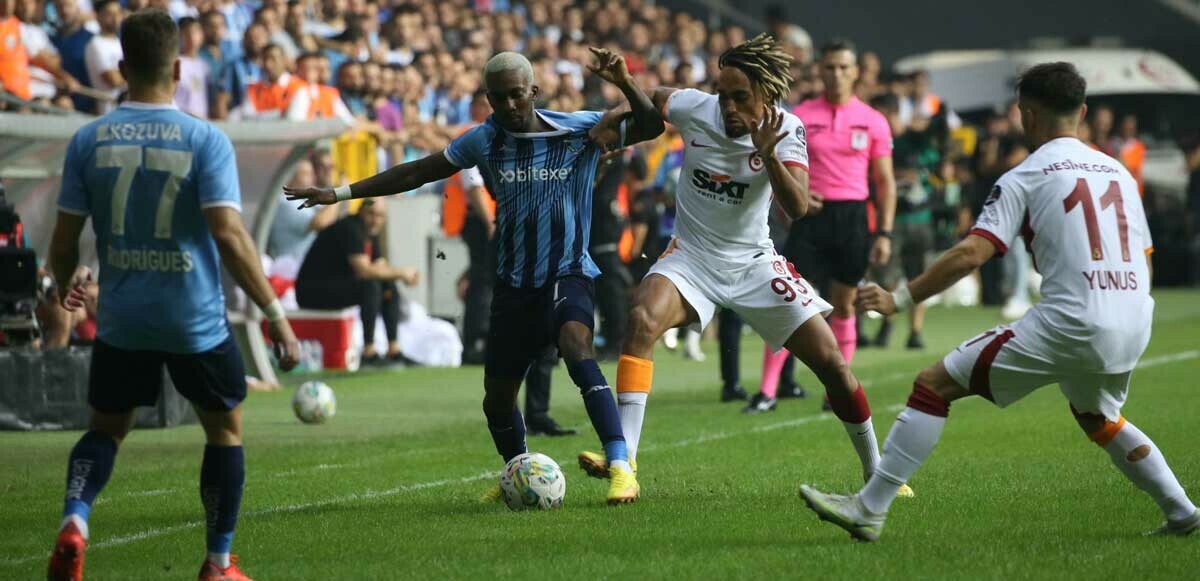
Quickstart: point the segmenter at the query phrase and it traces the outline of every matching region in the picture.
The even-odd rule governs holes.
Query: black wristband
[[[874,234],[875,236],[888,238],[890,240],[892,239],[893,235],[891,231],[877,230]]]

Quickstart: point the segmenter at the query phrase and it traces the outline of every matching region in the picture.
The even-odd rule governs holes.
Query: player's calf
[[[668,327],[661,322],[651,311],[648,307],[639,304],[634,306],[629,313],[627,321],[627,328],[623,348],[623,353],[647,359],[652,358],[654,345],[665,332]]]
[[[1101,414],[1080,411],[1072,405],[1071,410],[1078,423],[1090,439],[1106,451],[1114,464],[1133,484],[1146,493],[1157,503],[1168,521],[1160,530],[1166,531],[1186,529],[1189,533],[1197,528],[1195,524],[1189,527],[1181,525],[1196,520],[1197,509],[1191,501],[1170,468],[1161,452],[1150,438],[1122,416],[1113,421]]]
[[[514,379],[485,377],[485,394],[483,402],[483,408],[489,430],[497,451],[506,462],[527,451],[524,420],[519,409],[516,405],[516,396],[524,371]]]

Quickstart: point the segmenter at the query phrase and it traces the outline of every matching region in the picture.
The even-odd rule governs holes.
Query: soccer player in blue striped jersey
[[[445,150],[338,189],[284,189],[290,200],[304,200],[305,207],[348,199],[392,195],[447,178],[462,169],[478,167],[486,187],[496,201],[497,283],[494,292],[485,368],[484,413],[497,450],[506,462],[526,451],[524,422],[515,400],[528,365],[547,344],[556,343],[574,383],[580,388],[589,417],[605,449],[611,482],[607,497],[609,504],[634,502],[640,492],[627,453],[614,396],[593,355],[593,279],[600,272],[588,254],[593,181],[602,150],[587,135],[602,117],[600,112],[561,113],[533,108],[538,92],[529,60],[517,53],[503,52],[488,61],[484,73],[487,98],[494,112],[485,122],[455,139]],[[626,97],[639,103],[623,125],[631,138],[661,133],[663,124],[648,97],[633,85]],[[623,59],[606,50],[593,49],[598,61],[590,70],[608,80],[624,69]],[[498,485],[484,499],[499,499]]]
[[[213,126],[179,111],[172,103],[179,74],[179,34],[173,19],[164,11],[148,10],[130,16],[120,30],[125,56],[119,67],[129,86],[128,101],[112,112],[83,126],[71,140],[64,162],[58,215],[49,253],[53,271],[68,311],[80,307],[79,238],[90,216],[100,259],[98,331],[92,354],[89,383],[90,427],[70,452],[63,520],[49,566],[48,579],[81,579],[91,507],[112,472],[118,448],[132,426],[136,406],[155,405],[161,391],[163,367],[168,369],[176,389],[192,403],[207,436],[200,474],[200,492],[206,515],[207,551],[198,579],[248,580],[229,555],[245,478],[241,431],[241,403],[247,394],[243,363],[226,318],[221,281],[221,263],[270,319],[269,331],[284,370],[295,366],[299,349],[296,338],[262,270],[259,255],[241,220],[239,184],[233,148],[228,138]]]

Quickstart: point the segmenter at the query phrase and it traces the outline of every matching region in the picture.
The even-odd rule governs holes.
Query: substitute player
[[[803,123],[807,133],[807,147],[812,167],[810,189],[813,202],[805,219],[794,221],[783,252],[823,293],[825,288],[834,310],[828,322],[848,365],[853,362],[857,341],[855,298],[858,284],[864,277],[869,262],[882,267],[890,261],[892,228],[896,201],[891,153],[892,143],[889,125],[884,116],[854,95],[854,86],[859,74],[855,47],[847,41],[836,41],[823,47],[820,53],[820,72],[824,85],[824,95],[796,105],[793,112]],[[878,225],[872,242],[868,229],[867,202],[873,182]],[[783,362],[767,357],[764,361],[764,374],[778,374]],[[752,404],[766,410],[774,405],[774,398],[756,396]]]
[[[1150,295],[1152,242],[1136,182],[1118,161],[1092,149],[1077,139],[1077,128],[1085,113],[1085,82],[1072,64],[1058,62],[1035,65],[1017,83],[1022,124],[1034,154],[999,179],[971,233],[905,288],[890,295],[874,284],[863,289],[860,305],[887,315],[909,307],[945,290],[1022,236],[1043,276],[1042,300],[1014,325],[1001,325],[968,341],[917,377],[911,397],[892,428],[879,469],[860,492],[851,496],[825,494],[803,485],[800,493],[813,511],[864,541],[877,540],[896,490],[910,478],[934,448],[947,418],[951,401],[974,394],[1005,407],[1047,384],[1058,383],[1078,423],[1091,440],[1103,448],[1123,475],[1155,500],[1167,517],[1156,534],[1186,535],[1200,528],[1200,514],[1176,479],[1154,442],[1121,415],[1132,370],[1150,340],[1154,302]]]
[[[229,553],[242,495],[245,473],[241,435],[241,403],[247,391],[242,360],[227,321],[221,282],[221,263],[269,318],[269,332],[283,370],[296,365],[299,345],[261,269],[258,251],[241,222],[239,185],[234,151],[227,137],[214,127],[179,111],[172,103],[179,74],[179,34],[173,19],[164,11],[152,10],[133,14],[122,24],[120,37],[125,56],[119,67],[129,86],[128,100],[114,111],[82,127],[71,140],[64,162],[58,217],[50,249],[50,260],[60,288],[72,288],[63,298],[66,309],[78,308],[83,287],[72,277],[78,262],[79,237],[90,215],[100,256],[98,334],[92,354],[89,384],[90,427],[69,454],[64,519],[49,565],[48,579],[81,579],[91,507],[112,473],[117,449],[133,425],[135,406],[154,405],[162,388],[162,369],[165,364],[176,389],[193,403],[207,439],[200,473],[200,492],[206,515],[207,551],[199,579],[245,580]]]
[[[773,349],[786,348],[805,362],[825,385],[837,416],[842,420],[862,463],[864,478],[874,473],[879,454],[866,395],[850,370],[823,315],[832,309],[785,259],[775,253],[767,226],[773,196],[790,216],[804,216],[809,203],[805,129],[800,120],[775,105],[789,92],[791,57],[768,35],[762,34],[722,53],[716,95],[694,90],[656,89],[652,102],[679,131],[685,142],[685,160],[677,193],[676,235],[637,289],[629,318],[629,329],[618,364],[617,387],[622,425],[631,458],[635,459],[648,396],[652,385],[654,345],[667,329],[689,324],[706,327],[718,307],[732,309],[756,330]],[[585,451],[579,457],[581,467],[600,478],[608,472],[604,455]],[[602,143],[614,140],[608,122],[618,118],[613,112],[595,133]],[[634,83],[624,71],[617,84],[628,94]],[[631,99],[634,112],[639,105]]]
[[[338,189],[284,189],[290,200],[305,200],[304,206],[401,193],[477,166],[496,203],[498,265],[486,354],[484,411],[496,448],[505,461],[526,452],[524,421],[516,404],[517,392],[531,362],[549,345],[556,343],[572,378],[581,391],[590,420],[612,462],[607,471],[612,480],[607,497],[610,504],[633,502],[638,498],[638,484],[629,463],[616,404],[593,355],[593,279],[600,272],[588,254],[593,180],[601,151],[588,137],[588,131],[602,118],[599,112],[563,113],[533,109],[538,92],[530,62],[520,54],[505,51],[489,59],[484,72],[487,98],[494,111],[486,121],[455,139],[445,150]],[[648,103],[649,116],[638,120],[631,138],[641,129],[662,132],[662,123]],[[612,59],[608,52],[593,49],[602,61],[592,72],[608,78]],[[484,499],[499,499],[498,485]],[[628,99],[648,99],[645,95],[629,94]]]

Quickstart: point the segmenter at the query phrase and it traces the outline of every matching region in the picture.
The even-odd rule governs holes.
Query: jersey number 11
[[[1064,212],[1070,213],[1076,206],[1081,206],[1084,216],[1092,260],[1103,260],[1103,252],[1101,235],[1096,210],[1092,201],[1092,195],[1085,179],[1079,177],[1073,190],[1063,201]],[[1115,206],[1123,262],[1131,262],[1128,234],[1128,225],[1122,201],[1122,196],[1118,182],[1114,180],[1110,182],[1106,191],[1100,198],[1100,208],[1102,212],[1111,206]]]

